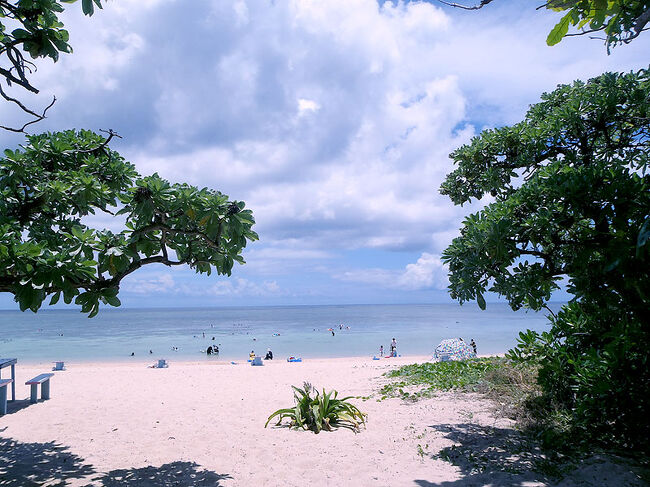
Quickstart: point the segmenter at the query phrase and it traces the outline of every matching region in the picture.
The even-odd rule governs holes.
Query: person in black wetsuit
[[[270,348],[268,348],[265,358],[265,360],[273,360],[273,354]]]

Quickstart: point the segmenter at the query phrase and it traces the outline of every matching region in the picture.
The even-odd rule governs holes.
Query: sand
[[[373,361],[368,358],[312,360],[294,364],[279,359],[254,368],[244,361],[236,365],[217,360],[199,363],[170,362],[168,369],[147,368],[155,361],[122,363],[66,364],[68,370],[55,372],[51,385],[51,399],[30,405],[28,379],[51,368],[52,364],[16,365],[17,401],[9,404],[9,414],[0,417],[0,486],[60,485],[81,486],[345,486],[369,486],[574,485],[644,485],[628,467],[595,457],[559,483],[529,471],[530,457],[509,454],[502,446],[520,441],[511,421],[495,417],[491,402],[475,394],[445,393],[413,404],[396,399],[378,400],[377,391],[386,380],[381,374],[398,365],[423,360],[427,357]],[[306,379],[316,386],[336,389],[342,395],[371,396],[353,401],[368,415],[368,426],[357,434],[347,430],[316,433],[263,426],[269,414],[279,408],[293,405],[291,385],[301,385]],[[458,466],[435,456],[445,448]]]

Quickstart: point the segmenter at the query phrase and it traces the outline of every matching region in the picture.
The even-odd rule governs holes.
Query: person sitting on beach
[[[252,350],[249,355],[249,357],[251,361],[254,360],[256,356],[253,350]]]
[[[270,348],[268,348],[265,358],[265,360],[273,360],[273,354]]]

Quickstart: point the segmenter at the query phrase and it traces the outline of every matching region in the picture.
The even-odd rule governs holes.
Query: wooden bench
[[[0,415],[6,414],[7,410],[7,389],[9,384],[13,383],[13,379],[0,379]]]
[[[41,384],[41,399],[46,400],[50,398],[50,378],[55,374],[49,373],[45,373],[39,375],[25,383],[26,385],[30,385],[31,387],[30,403],[37,403],[37,389],[39,384]]]

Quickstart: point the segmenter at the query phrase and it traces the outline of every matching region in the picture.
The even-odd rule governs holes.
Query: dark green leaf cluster
[[[305,381],[303,388],[292,386],[294,393],[295,407],[280,409],[271,414],[267,420],[265,428],[273,418],[278,417],[278,426],[284,418],[290,419],[290,427],[300,428],[318,433],[323,429],[330,431],[335,427],[345,427],[357,432],[361,425],[365,424],[366,416],[354,405],[348,401],[354,396],[337,399],[338,392],[334,390],[328,393],[323,389],[322,394]]]
[[[60,53],[71,53],[73,48],[68,44],[69,34],[58,17],[64,10],[63,3],[74,3],[78,0],[0,0],[0,96],[6,101],[14,104],[24,112],[31,116],[31,120],[27,121],[20,127],[7,126],[0,124],[0,129],[15,132],[24,132],[27,127],[44,119],[48,111],[56,101],[55,97],[45,109],[38,113],[24,105],[20,100],[9,95],[3,87],[3,83],[9,86],[17,86],[34,93],[38,93],[38,89],[32,85],[29,77],[37,68],[36,64],[25,57],[26,52],[31,59],[49,58],[56,63]],[[82,0],[82,11],[89,16],[93,14],[95,7],[102,9],[101,0]]]
[[[90,131],[68,131],[28,137],[28,144],[18,151],[5,151],[0,166],[0,291],[13,293],[22,310],[37,310],[49,295],[53,305],[62,297],[66,303],[74,302],[92,317],[98,312],[100,302],[119,307],[118,291],[121,280],[145,264],[160,263],[168,266],[186,264],[199,273],[231,274],[234,262],[244,263],[241,254],[248,240],[257,240],[252,213],[242,202],[232,201],[218,191],[181,184],[171,184],[157,175],[140,178],[132,165],[108,147],[108,140]],[[84,217],[98,213],[115,216],[124,215],[126,228],[118,233],[90,228],[84,222]]]
[[[69,36],[58,16],[64,9],[61,3],[74,3],[78,0],[0,0],[0,59],[5,56],[11,67],[0,66],[0,72],[8,81],[27,87],[25,64],[20,51],[25,51],[33,58],[48,57],[56,62],[61,52],[66,53],[73,52],[68,42]],[[101,0],[82,0],[82,7],[84,14],[91,16],[94,12],[94,7],[102,8]]]
[[[571,439],[571,443],[581,442],[592,448],[595,442],[608,447],[617,447],[638,453],[650,451],[650,425],[647,420],[648,400],[650,396],[650,361],[648,357],[648,324],[615,309],[599,309],[588,303],[571,302],[566,306],[552,320],[551,332],[539,333],[530,330],[520,333],[517,347],[507,354],[515,362],[539,363],[539,381],[545,392],[544,402],[551,403],[571,420],[570,427],[560,435],[555,431],[544,431],[541,438],[552,446]]]
[[[601,292],[618,296],[619,300],[634,301],[637,311],[650,292],[647,276],[648,239],[650,196],[650,177],[648,173],[650,134],[649,70],[637,73],[605,74],[586,83],[576,82],[542,96],[542,102],[531,107],[524,121],[511,127],[488,130],[451,154],[458,168],[448,175],[441,188],[457,205],[487,196],[495,200],[483,210],[467,217],[459,236],[444,253],[443,258],[450,268],[451,294],[461,302],[476,299],[482,304],[482,295],[488,289],[506,297],[514,310],[524,306],[539,310],[549,298],[563,276],[569,276],[569,291],[578,297]]]
[[[545,8],[566,13],[549,34],[547,40],[547,45],[554,45],[558,43],[567,35],[577,35],[602,31],[606,36],[605,40],[608,50],[616,45],[630,42],[644,31],[650,20],[650,0],[549,0]],[[568,34],[570,26],[578,29],[578,33]]]
[[[523,334],[519,348],[511,353],[513,358],[539,360],[540,367],[539,381],[550,398],[564,405],[572,415],[575,428],[607,441],[616,436],[620,445],[647,447],[648,423],[640,428],[641,410],[647,409],[650,386],[648,372],[650,285],[650,173],[650,70],[633,73],[607,73],[588,81],[558,87],[529,109],[524,121],[511,127],[488,130],[451,154],[458,168],[447,177],[440,190],[458,204],[485,197],[492,200],[483,210],[466,218],[461,233],[444,252],[443,259],[450,267],[450,294],[461,302],[476,299],[480,307],[485,308],[484,293],[489,290],[504,296],[514,310],[525,306],[539,311],[564,279],[574,300],[552,321],[551,332]]]

